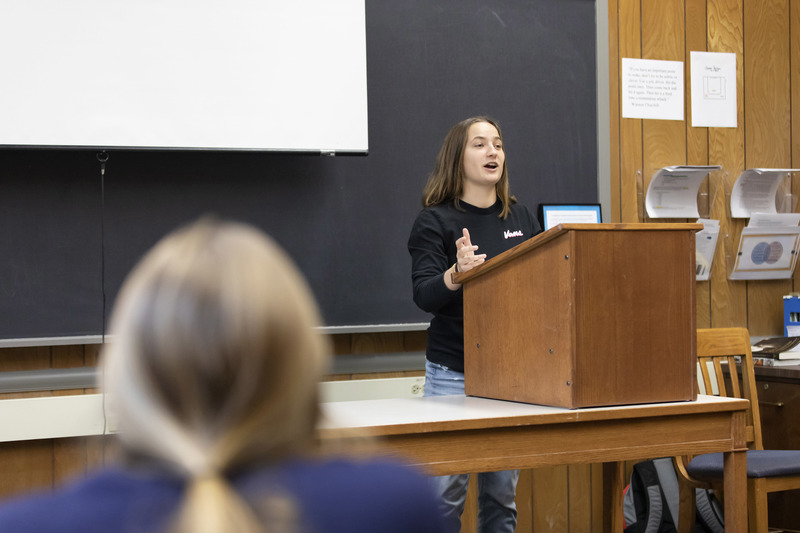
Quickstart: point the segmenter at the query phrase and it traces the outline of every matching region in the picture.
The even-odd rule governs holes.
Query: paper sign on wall
[[[699,52],[691,51],[691,93],[692,127],[729,127],[736,128],[737,122],[736,53],[721,53]]]
[[[621,76],[622,94],[622,117],[627,118],[660,119],[665,120],[684,120],[684,86],[683,61],[669,61],[628,58],[622,58]]]

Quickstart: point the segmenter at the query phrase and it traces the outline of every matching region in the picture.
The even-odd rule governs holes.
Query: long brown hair
[[[423,191],[422,200],[423,207],[428,207],[454,201],[456,208],[460,208],[459,203],[463,190],[465,178],[463,160],[465,148],[468,141],[468,132],[471,125],[481,122],[490,123],[497,131],[502,142],[502,133],[497,121],[484,115],[466,119],[453,126],[447,134],[438,154],[433,172],[430,175]],[[516,202],[516,198],[510,194],[508,178],[507,164],[504,164],[501,176],[495,187],[497,196],[503,206],[499,217],[504,219],[509,215],[511,205]]]
[[[329,348],[326,338],[312,329],[320,323],[317,307],[303,278],[288,257],[272,240],[255,228],[241,224],[203,220],[166,237],[147,254],[125,282],[113,314],[111,331],[116,335],[103,354],[104,386],[109,397],[109,406],[118,423],[120,441],[128,455],[148,458],[167,466],[187,479],[186,495],[174,529],[181,531],[260,531],[265,529],[245,502],[224,479],[234,469],[276,461],[312,446],[318,414],[317,385],[328,366]]]

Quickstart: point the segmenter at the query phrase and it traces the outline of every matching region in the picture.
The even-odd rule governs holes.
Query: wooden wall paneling
[[[105,436],[91,437],[86,439],[86,467],[87,471],[99,468],[115,460],[119,453],[119,445],[116,438],[112,435],[103,435]],[[101,355],[103,348],[103,344],[89,344],[84,347],[84,358],[86,365],[96,367],[100,362]],[[100,391],[100,387],[83,390],[87,394],[96,394]]]
[[[706,51],[707,43],[707,33],[706,29],[707,19],[706,0],[686,0],[685,9],[686,28],[685,33],[685,90],[684,88],[686,114],[687,164],[694,165],[709,165],[708,154],[708,127],[692,127],[691,86],[691,51]],[[710,327],[711,319],[711,285],[709,281],[696,283],[696,315],[697,327]],[[703,208],[712,200],[709,196],[714,190],[709,182],[713,177],[709,177],[701,192],[708,201],[701,207],[700,214],[704,217]]]
[[[53,460],[52,464],[53,474],[53,487],[58,487],[78,477],[85,475],[89,469],[88,458],[88,443],[91,437],[75,438],[55,439],[53,442]]]
[[[50,347],[44,346],[36,347],[4,348],[0,349],[0,371],[16,371],[39,370],[47,369],[51,367],[51,351]],[[0,395],[1,398],[12,398],[31,397],[49,395],[49,393],[45,394],[37,393],[17,393],[13,394],[4,394]]]
[[[729,196],[735,180],[744,169],[745,116],[744,111],[744,55],[743,34],[744,20],[742,0],[713,0],[708,3],[708,52],[736,53],[737,128],[709,128],[709,164],[721,164],[723,173],[712,210],[712,218],[720,220],[720,236],[710,278],[711,292],[711,327],[747,326],[747,292],[745,282],[733,282],[728,280],[728,260],[736,254],[744,221],[730,218]]]
[[[640,222],[640,198],[638,192],[638,185],[642,178],[642,119],[621,118],[620,112],[619,158],[620,222]],[[641,6],[639,0],[618,0],[618,18],[616,26],[619,34],[618,57],[614,58],[619,69],[622,58],[642,58],[641,33]]]
[[[745,160],[747,168],[787,168],[791,163],[790,76],[790,47],[789,0],[764,0],[759,2],[745,2],[744,46],[745,74]],[[792,290],[791,280],[747,281],[747,324],[752,335],[777,335],[783,330],[782,296]]]
[[[323,377],[323,381],[346,381],[350,380],[355,379],[354,374],[330,374],[332,375],[327,375]]]
[[[50,348],[51,354],[51,368],[58,369],[77,368],[86,366],[86,358],[85,354],[86,350],[84,345],[66,345],[62,346],[54,346]],[[67,395],[84,394],[83,389],[69,389],[58,391],[60,395]]]
[[[351,380],[368,379],[389,379],[407,377],[424,377],[424,371],[399,371],[397,372],[379,372],[373,373],[351,374],[350,377]]]
[[[352,341],[353,335],[349,334],[333,334],[328,336],[334,354],[348,354],[352,353]]]
[[[611,203],[610,222],[622,222],[621,197],[621,135],[620,64],[619,8],[617,0],[608,0],[609,54],[609,106],[610,128],[609,134],[610,156],[610,178],[609,182]]]
[[[568,511],[570,531],[591,531],[592,525],[592,473],[590,464],[575,464],[568,466],[568,500],[569,504]]]
[[[709,165],[708,142],[708,127],[692,127],[691,116],[691,77],[690,68],[692,51],[707,51],[707,17],[706,0],[686,0],[685,9],[685,54],[684,58],[685,66],[685,96],[686,119],[685,123],[687,144],[687,165]]]
[[[103,348],[103,344],[93,344],[89,345],[84,345],[84,358],[86,366],[95,366],[99,365],[101,353]]]
[[[58,439],[53,441],[53,485],[57,486],[76,476],[85,474],[88,468],[87,449],[88,438],[75,438],[71,439]],[[53,368],[69,368],[82,367],[86,364],[84,346],[78,345],[74,346],[55,346],[51,348]],[[53,396],[84,395],[84,389],[54,390]]]
[[[649,59],[679,61],[685,61],[684,10],[683,0],[661,0],[642,2],[642,58]],[[665,120],[648,120],[643,121],[643,188],[645,192],[655,170],[665,166],[685,164],[687,158],[686,147],[687,143],[685,121]]]
[[[86,472],[102,467],[106,462],[107,449],[108,451],[116,441],[113,436],[97,436],[84,438],[83,443],[85,451]],[[103,344],[87,344],[82,346],[84,366],[91,367],[97,367],[100,362],[100,354],[103,349]],[[100,392],[99,382],[97,387],[83,389],[83,394],[96,394]],[[102,378],[98,374],[98,380]]]
[[[790,82],[791,88],[791,112],[792,168],[800,168],[800,0],[791,0],[790,5],[790,33],[792,37],[790,54],[791,76]],[[793,177],[792,192],[796,197],[800,196],[800,173],[795,172]],[[800,287],[800,269],[795,268],[793,283],[793,290],[797,291]],[[794,210],[800,210],[800,201]]]
[[[427,331],[410,331],[402,333],[402,351],[407,352],[425,352],[427,343]]]
[[[603,506],[603,464],[590,464],[591,472],[591,532],[602,532],[604,527],[603,520],[605,510]]]
[[[337,355],[357,355],[362,354],[369,355],[383,353],[408,352],[425,352],[427,340],[427,331],[420,331],[341,334],[333,334],[329,336],[333,349],[333,353]],[[403,377],[413,377],[424,376],[424,370],[414,370],[410,371],[404,371],[377,373],[349,374],[334,374],[325,376],[325,381],[340,381],[358,379],[383,379]]]
[[[15,494],[52,487],[53,477],[53,441],[43,440],[36,441],[0,443],[0,465],[3,465],[3,471],[0,477],[0,498],[4,498]],[[19,371],[48,369],[51,365],[51,351],[49,347],[34,347],[32,348],[5,348],[0,351],[0,371]],[[9,393],[0,395],[0,399],[6,399],[49,396],[50,392],[24,392],[22,393]]]
[[[103,344],[84,345],[84,356],[85,366],[90,367],[98,367],[103,349]],[[84,391],[87,394],[100,393],[100,384],[99,381],[96,388],[89,388]],[[101,378],[101,377],[98,373],[98,382]]]
[[[533,505],[533,532],[549,531],[570,532],[569,523],[569,503],[568,466],[540,467],[533,471],[532,499]],[[577,529],[573,531],[581,531]]]
[[[517,487],[517,493],[516,502],[518,515],[516,533],[533,533],[533,514],[532,493],[533,469],[525,469],[520,471],[520,475]]]
[[[403,351],[403,344],[404,336],[403,332],[383,332],[379,333],[361,333],[352,335],[351,354],[365,354],[388,353],[399,352]]]
[[[353,334],[332,334],[328,336],[332,349],[332,353],[335,355],[343,355],[353,353]],[[328,381],[342,381],[354,379],[356,376],[352,374],[340,374],[336,375],[327,375],[324,379]]]
[[[53,442],[49,440],[36,440],[36,441],[0,443],[0,464],[2,464],[2,474],[0,478],[0,500],[19,494],[51,488],[53,480],[52,460],[53,456]]]
[[[98,436],[85,439],[86,453],[86,467],[87,471],[100,468],[113,459],[116,454],[117,442],[113,436]],[[103,345],[98,344],[84,346],[84,358],[86,366],[93,367],[97,367],[100,361]],[[83,391],[87,394],[92,394],[100,392],[100,387],[96,388],[89,388]]]

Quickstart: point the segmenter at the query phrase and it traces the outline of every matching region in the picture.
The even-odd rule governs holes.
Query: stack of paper
[[[761,340],[751,346],[753,354],[754,364],[765,366],[783,366],[800,365],[800,337],[774,337]]]

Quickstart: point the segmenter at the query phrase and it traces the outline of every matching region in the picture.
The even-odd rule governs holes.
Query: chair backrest
[[[718,390],[715,395],[748,399],[751,404],[747,414],[746,431],[748,446],[752,449],[763,449],[759,409],[756,388],[753,359],[749,331],[745,328],[712,328],[697,330],[697,354],[699,365],[698,382],[706,390],[705,394],[712,394],[714,381]],[[737,371],[736,357],[740,357],[740,364]],[[729,373],[730,379],[726,383],[725,372]],[[738,376],[741,370],[741,384]]]

